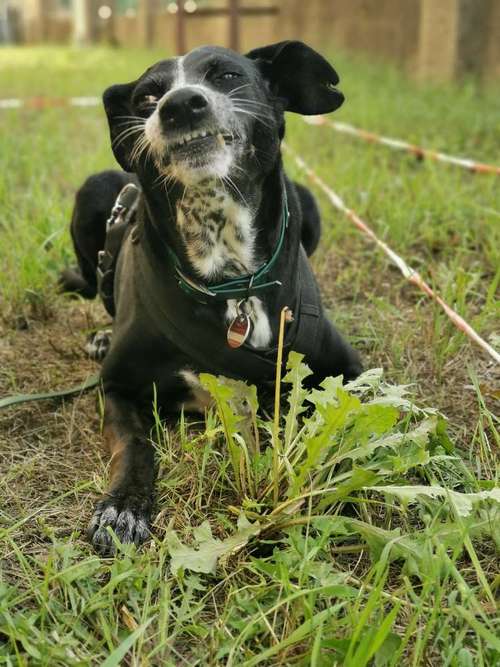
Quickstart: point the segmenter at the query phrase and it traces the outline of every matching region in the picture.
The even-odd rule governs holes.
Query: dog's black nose
[[[193,88],[186,87],[178,90],[169,95],[159,110],[160,117],[163,122],[170,126],[175,126],[196,118],[201,118],[208,108],[208,100],[203,93],[198,90]]]

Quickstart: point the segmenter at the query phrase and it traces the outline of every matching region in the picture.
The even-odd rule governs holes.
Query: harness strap
[[[320,297],[317,285],[313,275],[311,271],[305,271],[304,268],[307,264],[307,258],[303,247],[301,244],[300,251],[305,257],[299,257],[299,274],[298,279],[300,287],[300,300],[299,311],[296,315],[298,321],[293,342],[291,348],[306,355],[306,357],[314,358],[317,353],[317,340],[319,328],[319,322],[321,314]]]
[[[150,317],[158,329],[168,340],[197,364],[214,374],[225,374],[234,377],[246,377],[255,382],[258,376],[271,380],[274,376],[276,359],[275,350],[253,350],[243,346],[236,350],[230,350],[226,343],[224,335],[216,336],[215,344],[209,342],[210,336],[214,334],[213,329],[201,336],[199,330],[189,326],[185,326],[176,319],[175,312],[179,312],[186,308],[192,310],[191,306],[182,302],[179,296],[174,309],[170,299],[160,296],[155,290],[143,289],[140,294],[141,301]],[[138,261],[134,269],[141,277],[139,281],[142,285],[151,284],[151,273],[155,270],[148,262]],[[134,251],[139,253],[143,250],[139,244]],[[233,361],[228,363],[228,354]]]
[[[97,281],[98,291],[106,309],[111,316],[115,316],[114,289],[114,281],[116,265],[124,235],[129,227],[135,220],[135,213],[137,208],[140,191],[134,184],[129,183],[120,191],[106,224],[106,233],[104,249],[98,252]]]

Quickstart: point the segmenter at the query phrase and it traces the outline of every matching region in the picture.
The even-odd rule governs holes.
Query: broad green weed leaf
[[[413,468],[426,465],[430,462],[430,454],[427,448],[421,443],[417,443],[413,441],[407,441],[401,444],[400,450],[395,454],[390,453],[384,459],[380,466],[380,472],[388,475],[392,474],[403,475]]]
[[[176,575],[180,568],[202,573],[215,573],[218,560],[222,558],[227,558],[245,546],[252,537],[259,534],[261,527],[259,523],[251,524],[246,518],[242,512],[238,520],[236,533],[223,540],[213,537],[208,520],[193,530],[194,546],[190,547],[183,544],[179,539],[176,532],[172,530],[167,533],[166,543],[171,559],[171,570]]]
[[[285,419],[285,447],[288,447],[298,431],[298,416],[305,411],[304,402],[307,396],[307,391],[303,386],[303,381],[313,373],[303,361],[304,355],[291,351],[288,357],[287,364],[288,372],[283,379],[283,382],[291,384],[291,388],[288,397],[289,409]]]
[[[229,384],[211,374],[204,373],[200,375],[200,383],[210,394],[215,401],[219,418],[222,424],[231,460],[236,484],[241,491],[242,486],[241,471],[241,460],[244,455],[235,438],[235,434],[239,433],[239,425],[243,418],[235,413],[232,407],[231,402],[235,395],[235,388]]]
[[[384,385],[380,386],[380,395],[374,398],[370,402],[371,404],[380,405],[391,405],[405,411],[418,413],[422,410],[415,406],[414,403],[407,398],[408,390],[406,385]]]
[[[308,396],[308,401],[312,403],[316,406],[326,406],[331,403],[336,403],[338,390],[343,387],[342,379],[341,375],[336,377],[326,377],[320,384],[321,389],[313,389]]]
[[[319,512],[331,507],[353,493],[354,491],[358,491],[365,488],[367,484],[371,484],[378,479],[377,474],[373,471],[358,467],[354,467],[350,474],[345,481],[339,483],[335,491],[328,493],[322,497],[316,508]]]
[[[363,406],[360,412],[356,416],[351,429],[345,440],[360,445],[366,444],[370,438],[380,436],[393,428],[397,421],[399,416],[399,410],[392,406],[369,404]]]
[[[250,385],[245,382],[228,378],[221,376],[218,381],[232,389],[232,395],[229,400],[231,408],[234,414],[238,416],[238,431],[243,438],[247,446],[252,452],[256,453],[258,449],[257,413],[259,405],[258,404],[257,389],[255,385]]]
[[[383,368],[375,368],[373,369],[368,369],[355,379],[348,382],[345,386],[346,391],[357,393],[362,395],[379,387],[382,381],[383,375]]]
[[[214,549],[220,541],[209,539],[205,540],[198,544],[198,548],[189,547],[183,544],[179,539],[176,532],[172,530],[167,533],[166,542],[168,551],[171,558],[171,571],[176,575],[180,569],[187,569],[195,572],[208,573],[214,572],[217,564],[217,554]]]
[[[448,455],[455,451],[455,447],[453,443],[450,439],[447,432],[447,425],[446,421],[442,416],[438,416],[435,431],[431,436],[430,441],[432,453],[439,446],[443,448]]]
[[[386,546],[390,544],[389,560],[395,560],[399,558],[420,561],[425,557],[426,553],[418,539],[410,536],[402,535],[400,529],[387,530],[353,518],[350,522],[353,529],[363,536],[369,546],[373,561],[377,562],[380,558]]]
[[[316,529],[325,534],[332,535],[348,535],[352,533],[352,531],[348,526],[349,520],[341,516],[325,515],[319,516],[311,517],[311,523]]]
[[[406,506],[418,502],[419,497],[438,498],[449,501],[450,506],[454,509],[459,516],[466,517],[472,513],[474,505],[481,501],[490,500],[500,504],[500,488],[495,488],[488,491],[484,491],[476,493],[461,493],[439,486],[425,486],[421,485],[409,486],[396,486],[389,485],[385,486],[380,486],[366,487],[367,490],[380,492],[398,497]]]
[[[374,456],[380,450],[386,448],[394,451],[396,456],[400,454],[404,446],[409,443],[413,443],[423,452],[427,452],[429,436],[435,431],[436,421],[436,417],[430,417],[429,419],[425,419],[412,430],[405,432],[397,431],[345,452],[341,448],[339,453],[335,455],[334,459],[337,464],[346,459],[353,461],[358,461],[367,460]],[[388,453],[386,458],[383,457],[376,459],[377,463],[374,467],[379,473],[390,474],[394,471],[395,465]],[[400,464],[401,469],[407,470],[417,463],[412,461],[410,465],[405,468]],[[386,416],[389,420],[390,415]]]
[[[360,409],[361,404],[358,398],[349,394],[340,388],[337,392],[337,397],[338,401],[337,406],[331,403],[327,405],[317,405],[323,420],[323,424],[317,435],[311,438],[307,444],[306,455],[306,459],[301,465],[290,490],[290,496],[297,494],[305,482],[308,476],[325,457],[333,443],[333,437],[346,425],[351,414]]]
[[[192,531],[195,542],[201,543],[209,541],[213,539],[212,533],[210,525],[208,521],[204,521],[203,523],[196,527],[194,527]]]

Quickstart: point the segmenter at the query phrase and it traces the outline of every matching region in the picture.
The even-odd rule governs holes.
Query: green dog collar
[[[174,266],[179,286],[184,292],[205,302],[209,300],[220,301],[230,299],[238,299],[247,298],[263,290],[273,287],[278,287],[282,284],[279,280],[269,281],[264,280],[278,258],[282,248],[290,216],[286,188],[283,186],[283,198],[281,224],[279,237],[271,258],[260,267],[256,272],[213,285],[206,285],[196,282],[184,273],[179,259],[170,246],[166,246]]]

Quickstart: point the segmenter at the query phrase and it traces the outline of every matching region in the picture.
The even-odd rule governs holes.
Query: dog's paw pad
[[[111,342],[112,329],[107,329],[98,331],[90,335],[86,345],[85,350],[90,359],[98,361],[102,361],[108,352]]]
[[[133,543],[138,546],[150,537],[149,523],[150,503],[144,500],[125,498],[117,500],[111,498],[102,500],[98,503],[87,532],[89,539],[97,551],[103,555],[112,555],[115,551],[115,544],[107,527],[111,527],[119,541],[123,543]]]

